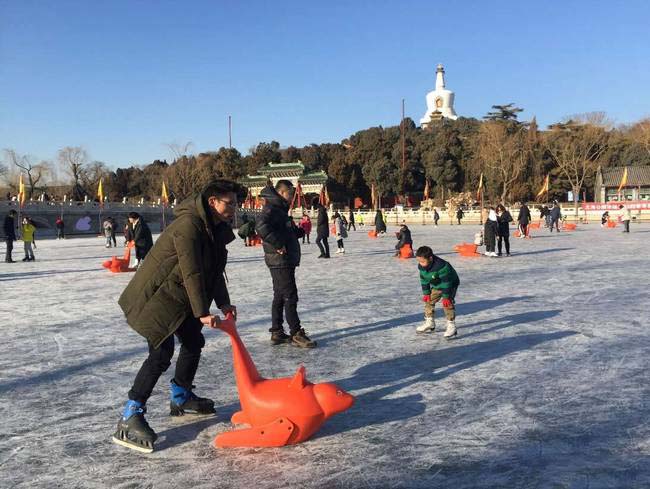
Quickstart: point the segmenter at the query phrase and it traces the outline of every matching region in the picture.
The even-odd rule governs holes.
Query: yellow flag
[[[620,193],[623,187],[624,187],[627,185],[628,175],[628,169],[629,168],[625,167],[623,175],[617,192]]]
[[[168,197],[167,189],[166,188],[164,180],[162,183],[161,200],[161,201],[165,206],[167,205],[169,200]]]
[[[477,199],[480,199],[481,192],[483,188],[483,174],[481,173],[478,187],[477,192]]]
[[[537,197],[540,197],[549,191],[549,174],[547,174],[543,185],[540,191],[538,192]]]
[[[99,200],[100,206],[101,207],[103,207],[104,199],[104,195],[103,188],[102,179],[101,177],[98,186],[97,195]]]
[[[25,193],[25,185],[24,185],[22,173],[21,173],[19,177],[18,199],[21,208],[24,204],[26,196]]]

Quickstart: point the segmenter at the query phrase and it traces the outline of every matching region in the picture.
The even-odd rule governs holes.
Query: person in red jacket
[[[307,243],[310,244],[310,235],[312,227],[311,219],[310,218],[306,211],[303,215],[299,225],[303,229],[304,233],[302,239],[302,243],[304,244],[306,238]]]

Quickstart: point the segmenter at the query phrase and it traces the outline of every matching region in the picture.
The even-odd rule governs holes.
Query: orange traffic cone
[[[299,443],[308,439],[319,430],[323,423],[331,416],[349,409],[354,403],[354,397],[331,383],[313,384],[306,380],[304,366],[300,366],[293,378],[265,379],[260,376],[251,357],[238,334],[235,322],[231,314],[227,314],[225,319],[220,321],[218,327],[229,335],[233,351],[233,364],[240,401],[241,409],[232,416],[231,421],[235,424],[246,424],[251,427],[218,434],[213,443],[217,447],[276,447]]]

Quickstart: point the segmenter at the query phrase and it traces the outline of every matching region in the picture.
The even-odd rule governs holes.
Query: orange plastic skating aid
[[[610,228],[615,228],[617,226],[617,222],[613,220],[608,220],[607,223],[607,227]]]
[[[368,236],[371,238],[377,238],[377,232],[373,230],[368,232]]]
[[[123,258],[119,258],[114,255],[111,260],[104,261],[102,264],[103,267],[109,269],[111,272],[116,273],[128,272],[135,271],[135,268],[129,268],[131,250],[134,246],[134,242],[130,241],[127,246]]]
[[[400,249],[400,256],[399,254],[400,259],[409,259],[414,257],[414,254],[412,248],[410,244],[404,244]]]
[[[564,223],[563,226],[563,230],[568,231],[572,231],[576,230],[577,226],[575,223]]]
[[[461,256],[472,257],[481,255],[477,251],[478,245],[471,243],[462,243],[454,247],[454,251],[458,252]]]
[[[531,222],[529,225],[529,229],[540,229],[541,225],[541,222]]]
[[[213,443],[217,447],[277,447],[299,443],[308,439],[319,430],[323,423],[333,415],[347,410],[354,404],[355,398],[331,383],[313,384],[306,380],[304,367],[300,366],[293,378],[265,379],[260,376],[246,348],[238,334],[233,316],[229,314],[217,326],[229,335],[233,351],[233,364],[240,401],[241,409],[232,416],[231,421],[235,424],[246,424],[251,427],[218,434]]]

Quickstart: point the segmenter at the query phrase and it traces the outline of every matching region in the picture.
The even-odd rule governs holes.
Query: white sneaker
[[[457,334],[456,326],[455,325],[455,321],[447,320],[445,333],[443,335],[445,339],[450,339],[456,336]]]
[[[339,249],[341,248],[337,249],[336,254],[337,254],[341,253],[341,249]]]
[[[340,254],[345,254],[345,249],[343,248],[341,248],[340,252],[342,253]]]
[[[434,332],[435,330],[435,321],[434,317],[425,317],[424,321],[421,325],[416,328],[416,332],[419,333],[423,333]]]

